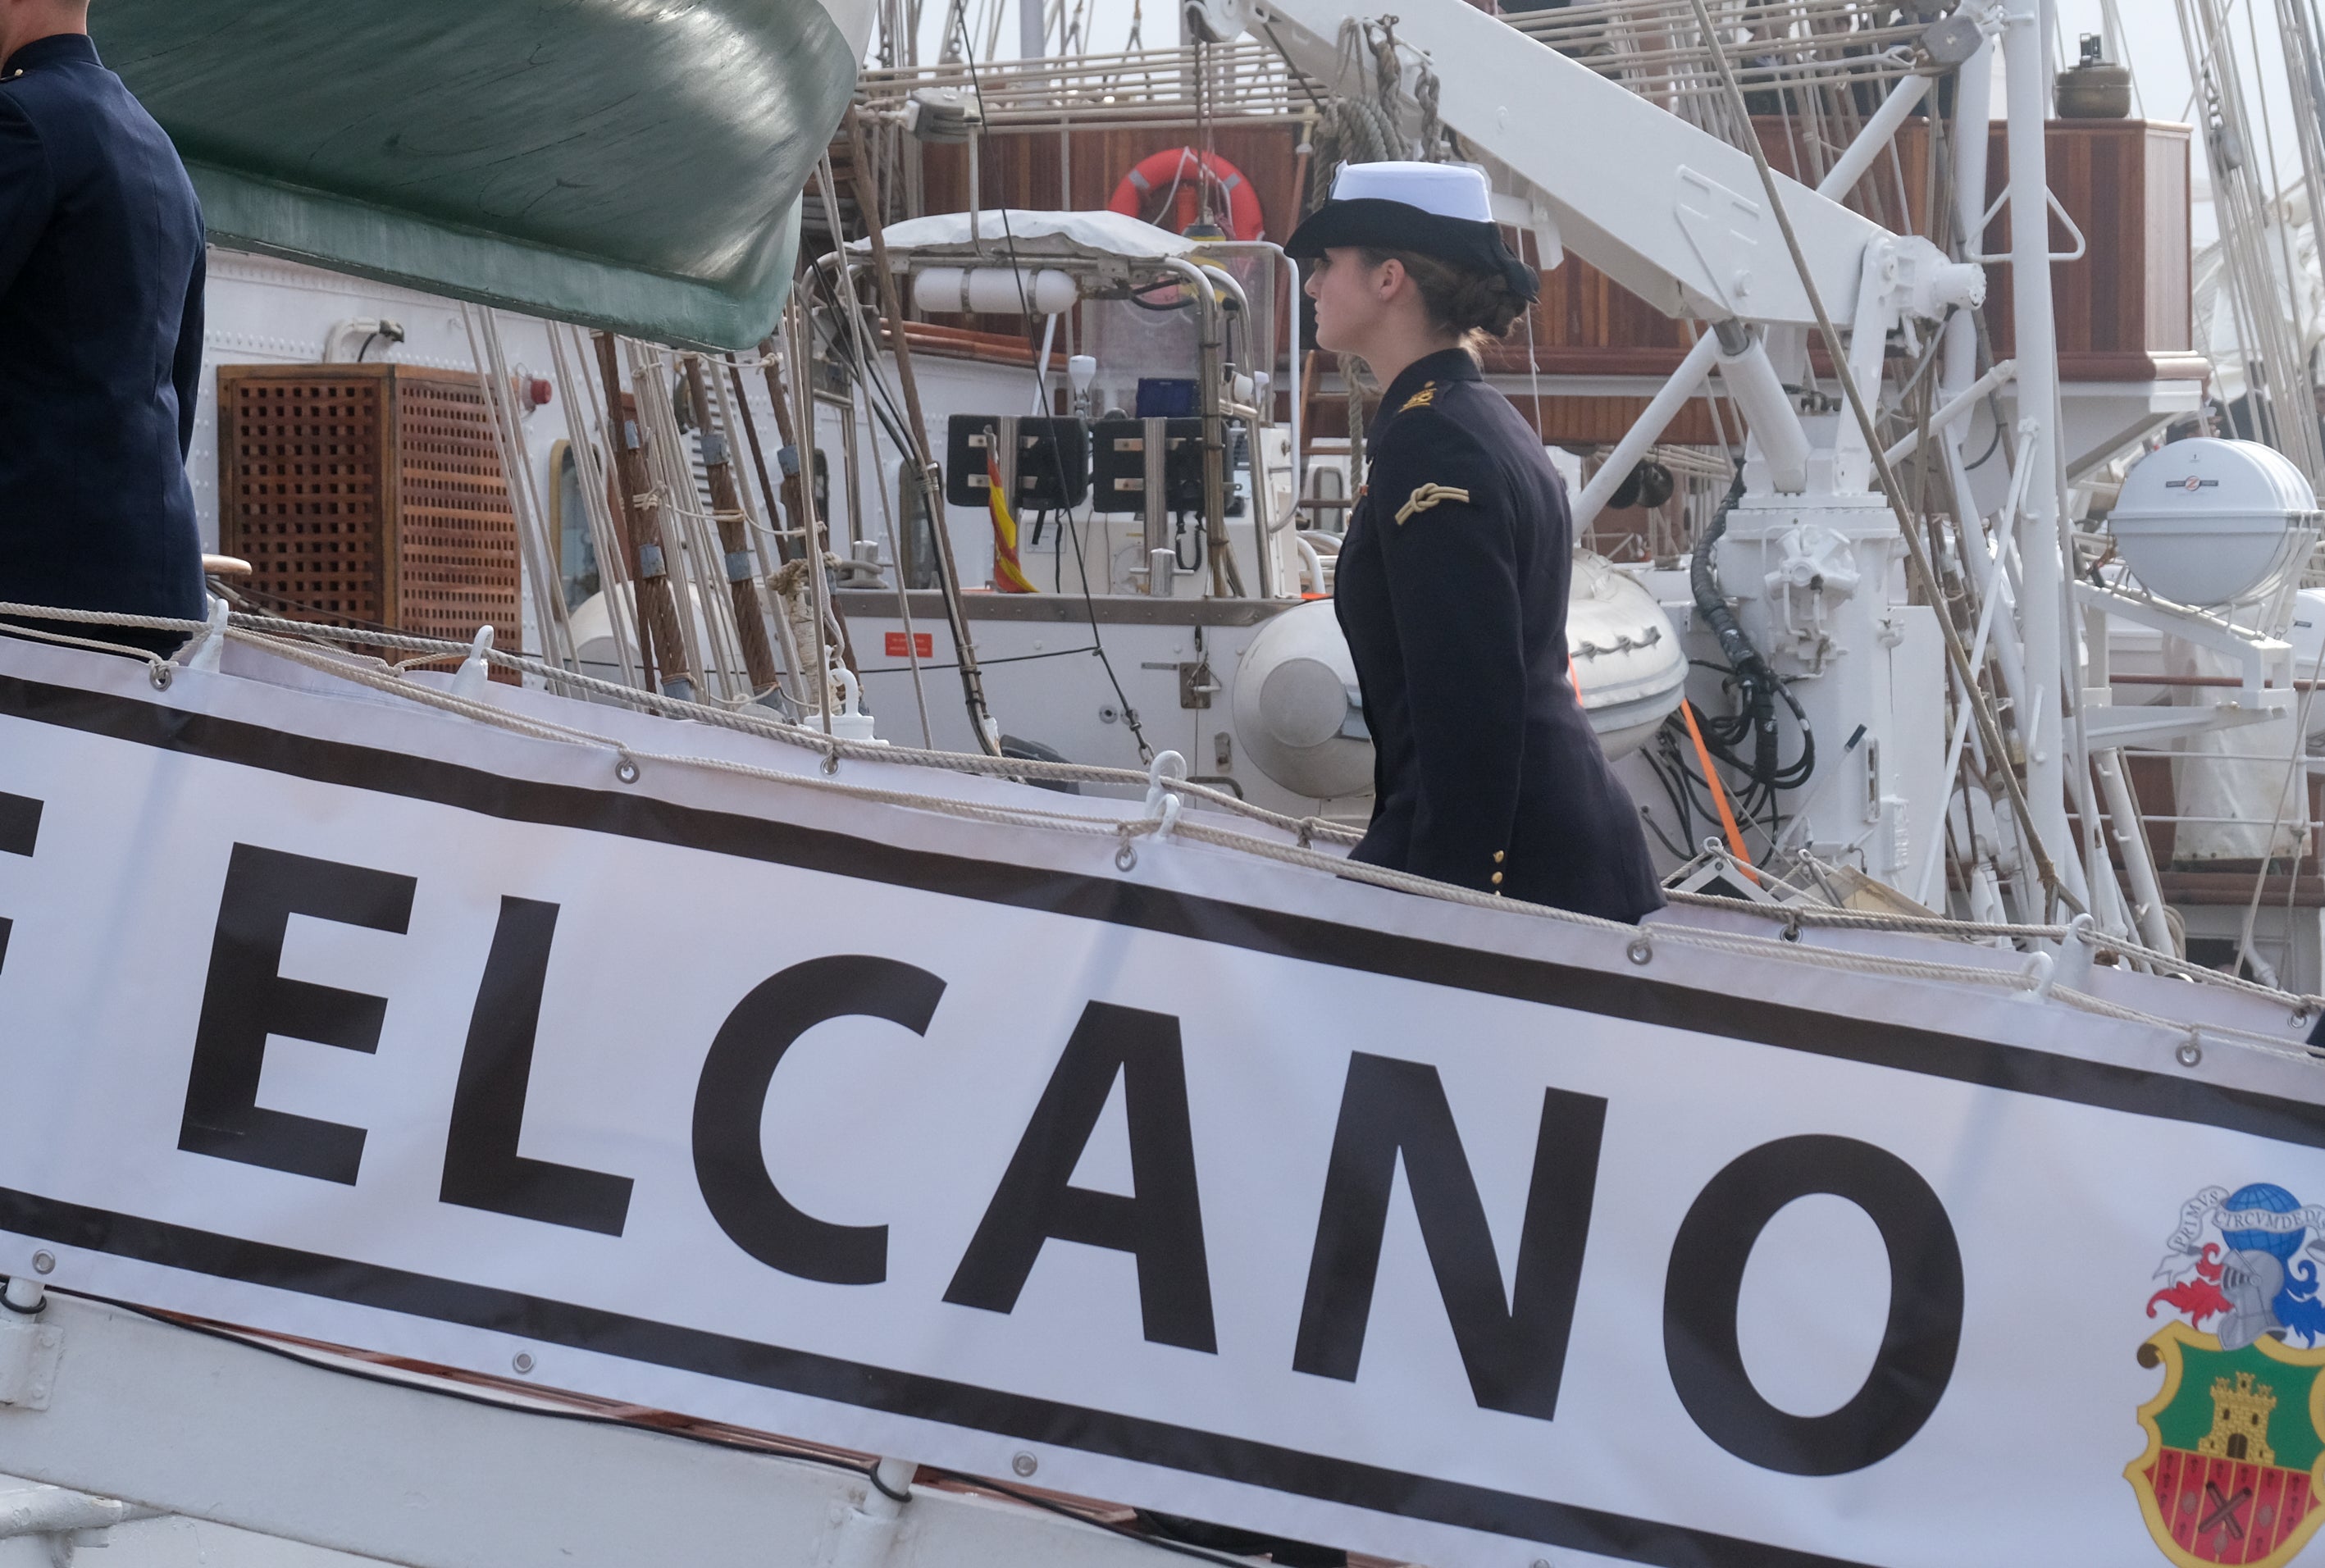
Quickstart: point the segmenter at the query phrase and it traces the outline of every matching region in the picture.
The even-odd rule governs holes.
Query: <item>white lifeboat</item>
[[[1239,747],[1269,778],[1296,793],[1320,799],[1348,798],[1369,789],[1374,751],[1362,716],[1354,668],[1330,603],[1315,600],[1270,619],[1244,654],[1234,680],[1233,711]],[[1644,588],[1600,555],[1577,551],[1570,590],[1567,638],[1579,698],[1609,759],[1636,751],[1679,705],[1687,675],[1687,658],[1664,612]]]
[[[1578,695],[1609,759],[1637,750],[1680,705],[1687,675],[1687,657],[1664,612],[1644,586],[1602,556],[1579,549],[1574,554],[1566,637]]]

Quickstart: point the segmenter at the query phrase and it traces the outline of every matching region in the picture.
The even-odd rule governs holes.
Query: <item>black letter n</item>
[[[1477,1406],[1549,1421],[1554,1415],[1588,1234],[1606,1106],[1600,1098],[1546,1090],[1513,1289],[1507,1298],[1486,1215],[1437,1070],[1430,1065],[1357,1053],[1351,1059],[1322,1202],[1293,1362],[1297,1371],[1353,1382],[1357,1374],[1377,1273],[1394,1170],[1402,1154],[1420,1229]]]
[[[943,1299],[949,1304],[1011,1313],[1044,1245],[1052,1239],[1128,1252],[1135,1256],[1144,1340],[1215,1354],[1217,1347],[1178,1021],[1166,1015],[1092,1001],[1086,1008]],[[1069,1183],[1118,1076],[1123,1079],[1134,1189],[1133,1198],[1074,1187]]]
[[[218,914],[181,1124],[180,1149],[353,1185],[366,1138],[365,1129],[261,1108],[255,1104],[269,1034],[366,1053],[375,1053],[387,1006],[384,998],[284,978],[278,973],[288,920],[293,914],[401,934],[406,932],[417,880],[411,877],[236,843],[233,849]]]

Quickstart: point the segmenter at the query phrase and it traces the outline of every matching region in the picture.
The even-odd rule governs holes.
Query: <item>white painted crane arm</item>
[[[1542,207],[1565,246],[1667,314],[1811,325],[1814,314],[1748,154],[1460,0],[1395,0],[1396,40],[1423,56],[1441,84],[1440,114],[1504,180],[1496,183]],[[1244,29],[1274,41],[1302,71],[1352,97],[1363,93],[1371,62],[1346,60],[1339,44],[1343,24],[1377,22],[1385,0],[1190,0],[1190,20],[1222,37]],[[1857,297],[1861,264],[1871,243],[1894,237],[1879,225],[1798,181],[1778,176],[1784,201],[1820,294],[1844,317]]]

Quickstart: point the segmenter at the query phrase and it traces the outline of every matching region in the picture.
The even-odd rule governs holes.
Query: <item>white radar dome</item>
[[[2168,444],[2139,459],[2127,473],[2107,524],[2123,560],[2145,588],[2168,600],[2205,608],[2226,605],[2265,592],[2299,566],[2314,541],[2319,509],[2313,488],[2290,460],[2268,447],[2247,441],[2198,438]]]

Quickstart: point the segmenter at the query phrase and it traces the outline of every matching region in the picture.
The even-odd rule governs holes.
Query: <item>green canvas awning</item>
[[[849,100],[871,9],[863,0],[101,0],[91,21],[100,51],[174,138],[194,177],[215,241],[426,291],[690,345],[741,348],[764,338],[778,316],[795,264],[801,190]]]

